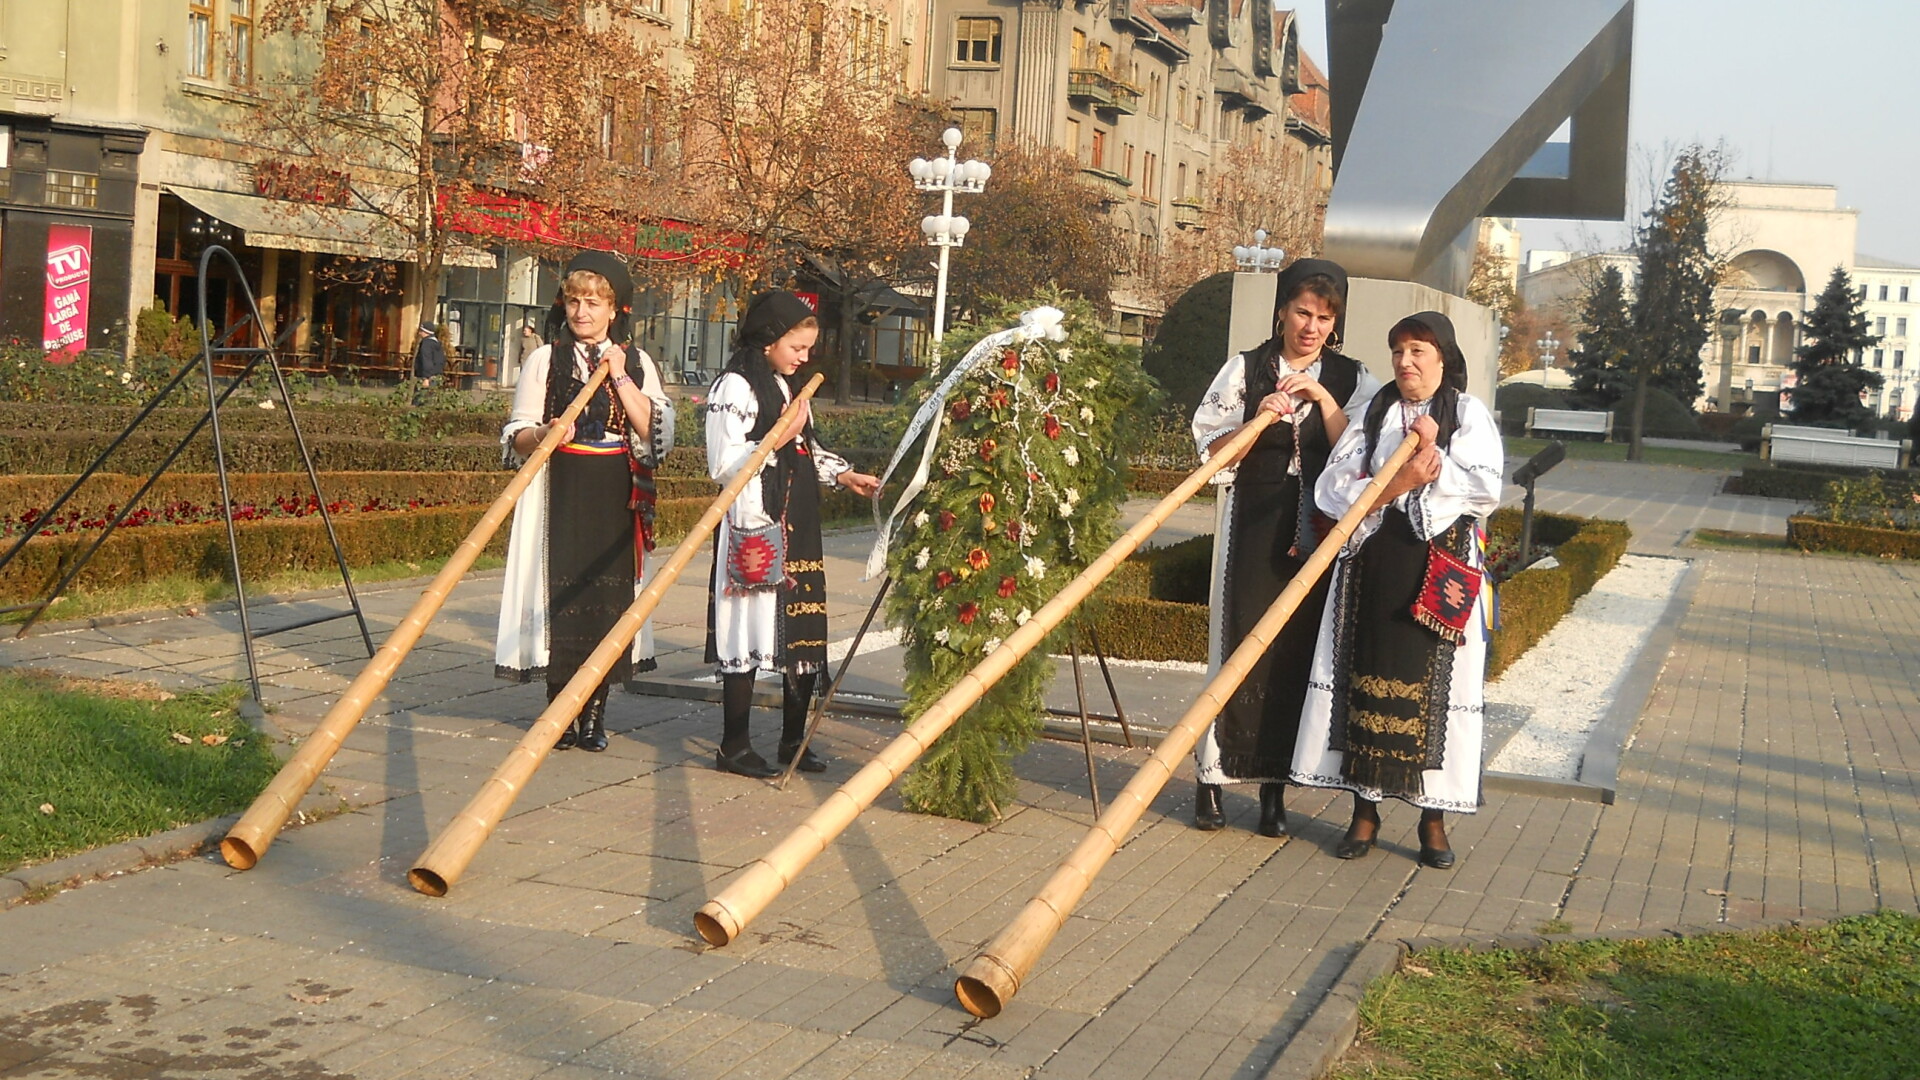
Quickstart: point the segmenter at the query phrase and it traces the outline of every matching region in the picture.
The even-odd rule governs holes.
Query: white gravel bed
[[[1628,671],[1664,611],[1688,564],[1680,559],[1627,554],[1548,634],[1484,691],[1487,702],[1516,706],[1529,711],[1525,724],[1486,766],[1488,770],[1555,779],[1576,780],[1588,736],[1614,699]]]

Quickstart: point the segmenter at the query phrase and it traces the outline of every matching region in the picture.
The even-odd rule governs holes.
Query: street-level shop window
[[[65,171],[51,170],[46,174],[44,201],[49,205],[79,208],[94,208],[98,202],[98,175]]]
[[[192,77],[207,79],[213,78],[213,0],[189,0],[187,34],[187,74]]]
[[[959,64],[982,65],[998,65],[1001,61],[1001,22],[1000,18],[980,17],[963,17],[956,20],[955,40],[956,44],[955,62]]]

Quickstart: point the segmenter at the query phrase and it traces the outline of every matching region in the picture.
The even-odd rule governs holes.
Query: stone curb
[[[1372,981],[1398,970],[1405,958],[1433,949],[1535,949],[1549,944],[1667,938],[1686,939],[1721,933],[1752,933],[1796,927],[1819,928],[1846,916],[1835,913],[1772,921],[1731,921],[1725,923],[1549,935],[1531,934],[1466,935],[1370,941],[1358,951],[1300,1029],[1295,1032],[1264,1075],[1266,1080],[1321,1080],[1357,1040],[1359,1004]]]
[[[121,842],[51,861],[10,871],[0,879],[0,911],[28,901],[28,897],[77,886],[89,882],[192,856],[211,845],[216,845],[241,815],[232,814],[136,839]]]
[[[1671,655],[1674,641],[1704,576],[1704,559],[1690,559],[1665,608],[1628,671],[1611,704],[1590,735],[1577,773],[1581,783],[1605,791],[1604,803],[1613,804],[1621,758],[1653,694],[1657,679]]]

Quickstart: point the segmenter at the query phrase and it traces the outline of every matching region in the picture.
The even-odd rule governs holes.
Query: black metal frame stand
[[[211,427],[219,485],[252,696],[257,703],[261,697],[254,638],[348,617],[355,617],[369,658],[376,650],[340,544],[276,354],[295,330],[293,326],[264,346],[236,346],[231,343],[258,327],[264,342],[267,333],[254,296],[236,259],[225,247],[213,246],[203,252],[199,265],[198,305],[202,349],[199,356],[185,363],[67,489],[0,558],[3,569],[104,464],[110,455],[182,384],[197,365],[203,369],[207,390],[208,410],[158,466],[48,594],[34,603],[0,608],[0,613],[26,610],[32,613],[15,636],[22,638],[75,579],[103,545],[204,428]],[[229,477],[217,410],[252,374],[263,360],[275,380],[338,567],[349,605],[348,610],[300,620],[258,632],[252,628],[240,563]],[[247,314],[219,334],[216,346],[207,309],[208,268],[216,256],[225,260],[247,303]],[[223,390],[216,384],[215,357],[245,358],[240,370]]]

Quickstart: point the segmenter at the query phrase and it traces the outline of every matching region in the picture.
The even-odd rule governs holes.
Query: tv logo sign
[[[67,244],[57,249],[50,248],[47,259],[47,280],[50,288],[65,289],[90,281],[90,244]]]

